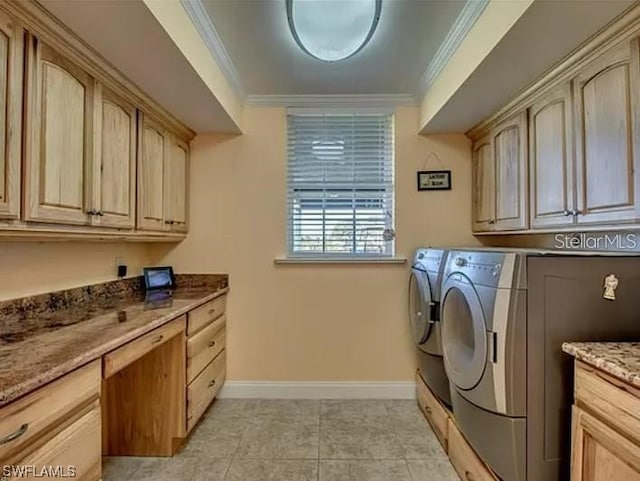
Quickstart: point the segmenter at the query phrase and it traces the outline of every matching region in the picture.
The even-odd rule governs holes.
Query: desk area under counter
[[[169,297],[158,301],[145,299],[139,279],[128,279],[0,303],[0,466],[74,466],[76,479],[87,480],[101,479],[101,455],[171,456],[178,450],[222,387],[226,371],[226,302],[229,278],[225,275],[177,275],[177,287]]]

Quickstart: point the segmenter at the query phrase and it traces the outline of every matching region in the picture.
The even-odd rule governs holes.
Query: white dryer
[[[449,382],[444,369],[440,322],[440,290],[442,274],[447,254],[445,250],[429,248],[418,248],[415,253],[409,283],[409,315],[414,341],[418,349],[418,362],[420,374],[426,383],[438,398],[447,405],[451,405]]]

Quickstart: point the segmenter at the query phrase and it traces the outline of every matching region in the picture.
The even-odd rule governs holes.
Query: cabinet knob
[[[492,219],[493,220],[489,220],[488,223],[488,224],[492,225],[495,224],[496,221]]]
[[[96,214],[97,215],[102,217],[103,215],[104,217],[104,213],[101,211],[97,211]]]
[[[567,209],[566,208],[563,212],[564,217],[565,216],[569,216],[573,215],[572,211]]]
[[[571,212],[571,213],[574,217],[582,214],[582,212],[580,210],[574,209]]]
[[[92,216],[97,215],[97,211],[93,209],[91,209],[87,211],[87,214]]]

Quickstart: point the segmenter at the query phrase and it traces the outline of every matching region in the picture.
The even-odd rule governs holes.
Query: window
[[[304,109],[289,109],[288,116],[288,251],[290,257],[388,257],[393,255],[393,205],[394,191],[393,168],[393,119],[391,113],[369,112],[321,112]]]

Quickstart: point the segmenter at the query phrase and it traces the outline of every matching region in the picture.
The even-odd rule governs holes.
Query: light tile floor
[[[103,481],[458,481],[457,476],[435,436],[414,401],[334,400],[313,401],[301,400],[225,400],[216,401],[191,435],[182,451],[173,458],[104,458]]]

